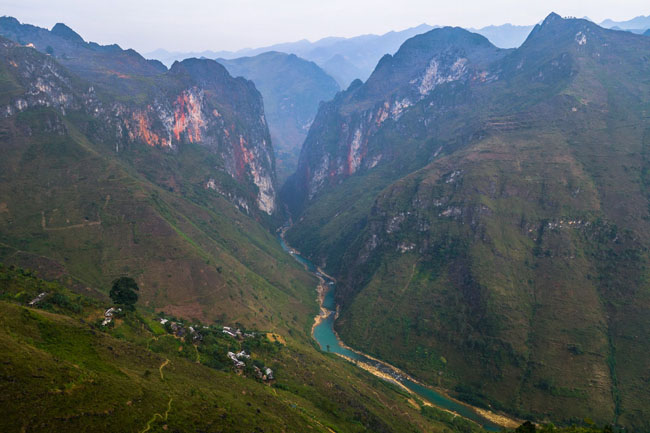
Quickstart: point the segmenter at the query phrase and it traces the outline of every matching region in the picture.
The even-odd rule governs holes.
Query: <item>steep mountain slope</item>
[[[12,266],[0,266],[0,400],[7,413],[0,422],[1,431],[326,431],[473,431],[476,427],[424,405],[401,390],[340,359],[317,350],[309,332],[317,309],[314,290],[316,281],[283,251],[268,228],[275,204],[272,150],[259,94],[250,81],[232,78],[222,66],[211,60],[190,59],[174,64],[170,70],[150,77],[133,72],[123,80],[141,84],[136,95],[125,90],[131,85],[113,87],[98,70],[76,75],[76,66],[64,67],[54,57],[0,37],[0,261]],[[115,315],[108,327],[101,325],[112,279],[126,274],[138,280],[141,310]],[[276,384],[258,383],[251,363],[240,378],[225,355],[229,349],[253,351],[251,360],[274,366]],[[153,316],[154,311],[182,318],[191,335],[169,334]],[[241,341],[228,338],[214,322],[257,330],[254,339]],[[34,278],[31,272],[14,269],[16,264],[35,269],[36,273],[70,285],[75,294],[57,284]],[[70,34],[59,27],[52,37]]]
[[[51,31],[27,24],[22,24],[13,17],[0,17],[0,35],[12,40],[22,45],[28,45],[56,59],[79,75],[87,79],[91,79],[96,83],[103,83],[114,91],[119,90],[125,93],[134,93],[138,95],[142,80],[137,77],[152,77],[165,72],[167,68],[157,60],[147,60],[133,50],[123,50],[117,45],[102,46],[92,42],[88,43],[79,35],[63,23],[56,24]]]
[[[22,74],[19,81],[29,94],[27,98],[14,98],[8,115],[35,106],[56,106],[62,109],[84,109],[94,120],[92,140],[115,141],[116,152],[128,144],[142,143],[168,151],[177,151],[183,144],[200,143],[223,161],[212,170],[212,182],[206,177],[205,182],[215,186],[249,211],[256,207],[269,215],[275,211],[275,183],[273,154],[261,97],[252,83],[243,79],[233,79],[222,66],[213,61],[190,59],[175,63],[169,71],[157,62],[151,63],[133,51],[124,51],[116,46],[104,47],[86,43],[74,32],[61,24],[54,27],[52,31],[18,23],[14,18],[0,18],[0,34],[20,43],[26,43],[44,53],[53,52],[49,57],[63,64],[76,78],[81,77],[85,82],[68,78],[58,83],[56,71],[50,73],[52,61],[47,58],[33,59],[34,67],[18,64],[12,68],[16,74]],[[235,183],[247,189],[245,194],[225,184],[232,181],[220,179],[224,172],[234,179]],[[49,86],[59,92],[57,96],[66,100],[52,101]],[[51,83],[38,75],[44,70],[50,74]],[[37,65],[42,59],[44,67]]]
[[[464,398],[555,422],[568,422],[588,416],[600,422],[615,422],[638,431],[648,431],[648,358],[650,291],[647,268],[649,239],[648,172],[650,42],[643,36],[606,30],[584,20],[566,19],[551,13],[516,51],[497,51],[484,43],[466,44],[471,35],[451,35],[452,29],[435,30],[407,41],[395,56],[381,61],[369,81],[343,93],[320,110],[303,149],[298,170],[283,195],[297,198],[292,207],[299,217],[288,238],[339,278],[337,328],[345,342],[393,362],[427,381],[440,381]],[[441,53],[432,42],[428,56],[411,55],[400,61],[401,51],[426,39],[440,39]]]
[[[263,96],[265,113],[275,152],[279,185],[295,170],[301,147],[316,113],[320,102],[330,100],[339,89],[338,84],[317,65],[293,55],[276,52],[266,52],[253,57],[244,57],[230,60],[224,59],[216,60],[226,67],[232,76],[241,76],[252,81]]]
[[[497,49],[483,37],[458,28],[441,28],[415,37],[406,42],[394,56],[385,55],[365,85],[358,81],[320,109],[303,147],[297,172],[288,180],[283,189],[284,200],[295,214],[299,214],[307,202],[316,206],[328,200],[313,200],[324,191],[337,191],[333,187],[350,178],[350,184],[357,184],[368,197],[401,176],[421,167],[442,150],[437,145],[432,152],[430,142],[424,147],[421,142],[433,130],[440,134],[457,134],[456,128],[468,128],[458,123],[472,123],[448,109],[449,105],[462,107],[472,101],[468,90],[483,82],[495,80],[487,68],[491,60],[505,56],[509,51]],[[426,106],[437,115],[435,121],[412,120],[412,115],[405,116],[416,108]],[[356,174],[368,175],[376,180],[361,187],[356,180]],[[322,238],[332,243],[340,237],[335,233],[329,233]],[[324,205],[332,210],[340,208],[334,201]],[[355,211],[345,204],[346,214]],[[309,242],[310,235],[301,241],[301,245]],[[332,250],[332,258],[338,255]]]
[[[282,252],[273,235],[251,217],[264,220],[275,207],[272,149],[263,114],[261,97],[251,82],[230,77],[225,69],[214,61],[190,60],[175,64],[169,72],[155,77],[157,90],[152,99],[139,102],[124,100],[119,92],[112,94],[72,74],[50,57],[4,39],[0,43],[0,90],[2,110],[0,145],[4,156],[0,162],[0,254],[4,262],[22,264],[50,276],[73,280],[78,288],[106,292],[111,279],[126,273],[139,280],[145,304],[178,314],[207,320],[221,317],[244,323],[286,330],[307,323],[314,308],[311,279]]]

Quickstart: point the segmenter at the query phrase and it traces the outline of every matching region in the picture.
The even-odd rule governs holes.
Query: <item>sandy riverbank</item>
[[[431,387],[417,380],[398,368],[378,359],[347,346],[340,338],[338,334],[333,330],[339,345],[344,348],[361,356],[378,363],[390,371],[390,373],[385,372],[370,364],[356,360],[344,355],[336,353],[336,354],[379,378],[390,382],[398,386],[411,395],[417,396],[420,401],[425,405],[438,408],[456,416],[462,416],[454,411],[437,406],[428,401],[420,395],[411,390],[402,383],[395,377],[401,377],[419,385],[434,390],[448,399],[468,408],[487,420],[496,425],[508,428],[514,428],[520,425],[522,421],[507,416],[502,414],[498,414],[491,411],[471,406],[452,397],[443,389],[435,387]],[[335,319],[338,317],[338,307],[336,312],[326,309],[323,305],[325,297],[331,288],[325,279],[326,278],[336,283],[335,279],[323,271],[320,267],[316,267],[317,271],[314,275],[318,278],[319,282],[317,286],[317,299],[319,307],[319,313],[315,316],[311,331],[313,337],[315,328],[318,326],[332,314],[336,314]],[[294,249],[287,244],[287,248],[291,251],[292,254],[299,255],[299,251]],[[284,237],[284,230],[280,236]]]
[[[376,358],[347,346],[340,338],[334,329],[334,331],[340,346],[357,354],[379,363],[391,370],[396,374],[405,378],[424,387],[433,389],[438,393],[451,400],[472,410],[484,418],[497,425],[508,428],[515,428],[522,424],[524,421],[513,418],[484,409],[469,405],[451,396],[442,388],[430,386],[419,381],[398,368]],[[338,354],[342,357],[353,363],[376,376],[396,384],[405,390],[421,399],[425,405],[429,405],[453,414],[459,416],[456,412],[434,405],[427,401],[421,396],[411,390],[392,376],[384,372],[369,364],[353,360],[352,358]]]

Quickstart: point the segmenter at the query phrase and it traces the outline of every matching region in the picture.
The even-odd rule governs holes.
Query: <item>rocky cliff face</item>
[[[490,70],[490,62],[502,57],[508,50],[500,50],[493,46],[483,37],[458,28],[436,29],[408,40],[394,56],[386,55],[381,59],[373,73],[365,84],[355,80],[345,92],[339,93],[334,100],[321,107],[303,147],[296,173],[287,185],[285,197],[296,212],[303,204],[311,200],[328,185],[335,185],[358,172],[372,169],[401,156],[396,149],[384,146],[375,139],[386,125],[393,126],[399,121],[405,111],[426,99],[431,106],[444,106],[449,101],[432,98],[432,93],[441,85],[448,84],[447,88],[465,87],[498,79],[498,75]],[[406,134],[414,135],[419,133],[412,128]],[[420,132],[423,125],[416,125]]]
[[[221,158],[222,164],[216,170],[225,172],[248,192],[236,191],[219,181],[218,173],[204,179],[205,186],[221,192],[248,211],[258,209],[266,214],[273,214],[276,208],[276,192],[273,151],[260,95],[250,81],[232,78],[223,67],[214,61],[191,59],[175,63],[169,71],[162,71],[137,55],[125,52],[120,49],[95,46],[73,37],[60,26],[52,31],[21,25],[6,18],[0,22],[0,33],[22,40],[33,38],[44,51],[53,44],[65,53],[60,57],[36,55],[36,44],[25,47],[5,39],[2,44],[8,74],[17,78],[26,91],[12,95],[6,102],[2,111],[7,117],[34,107],[53,107],[65,114],[70,111],[80,111],[92,117],[100,127],[94,131],[97,139],[111,143],[116,152],[130,145],[146,145],[168,152],[177,152],[186,144],[200,144]],[[131,89],[139,82],[138,93],[131,93]],[[105,73],[107,67],[115,73]],[[68,60],[75,53],[74,62]]]
[[[276,158],[276,167],[280,183],[295,171],[301,147],[321,102],[330,100],[339,89],[337,82],[315,64],[294,55],[277,52],[266,52],[253,57],[245,57],[234,59],[216,59],[219,63],[224,65],[234,77],[241,76],[253,81],[264,98],[265,112],[273,142]]]
[[[336,275],[340,316],[336,326],[344,341],[392,361],[429,381],[444,383],[462,398],[502,407],[525,416],[568,422],[598,410],[599,423],[614,422],[641,430],[648,428],[641,402],[648,399],[645,372],[650,366],[645,356],[650,305],[647,271],[649,236],[647,157],[650,134],[648,118],[650,42],[643,36],[606,30],[584,20],[563,19],[553,14],[536,27],[520,49],[504,52],[454,47],[420,56],[415,48],[427,45],[407,42],[398,54],[411,45],[411,59],[384,58],[367,84],[358,83],[320,111],[301,156],[296,223],[288,233],[288,240]]]

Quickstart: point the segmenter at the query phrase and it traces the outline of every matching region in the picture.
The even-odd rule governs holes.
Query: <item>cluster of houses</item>
[[[107,326],[108,324],[112,322],[114,315],[121,312],[123,310],[120,308],[111,307],[105,311],[104,314],[104,320],[103,320],[101,325],[103,326]]]
[[[227,354],[228,358],[232,360],[234,365],[236,369],[240,369],[246,366],[242,359],[250,359],[250,355],[245,352],[243,350],[238,353],[234,353],[229,351]]]
[[[224,326],[222,330],[223,333],[237,339],[251,338],[255,336],[255,334],[253,333],[243,333],[240,329],[236,329],[226,326]]]
[[[243,350],[237,353],[229,351],[227,355],[233,362],[235,369],[239,370],[243,369],[246,365],[243,360],[245,359],[247,360],[252,357]],[[270,381],[274,380],[273,372],[271,368],[264,366],[261,368],[253,364],[253,368],[258,379],[265,381]]]
[[[184,338],[187,342],[187,336],[191,336],[192,342],[198,342],[203,339],[202,335],[192,325],[186,328],[183,324],[175,322],[170,322],[168,319],[162,318],[159,321],[163,326],[169,323],[169,326],[173,335],[179,338]],[[207,325],[202,328],[208,329]]]
[[[254,369],[258,378],[264,381],[272,381],[274,380],[273,371],[268,367],[264,367],[261,369],[254,365]]]
[[[193,343],[199,343],[203,338],[197,329],[198,325],[186,327],[184,324],[175,322],[165,318],[160,318],[159,322],[169,330],[172,334],[178,338],[182,338],[187,342],[190,335]],[[232,362],[235,369],[241,371],[246,367],[246,362],[251,359],[251,355],[242,350],[237,353],[229,351],[227,356]],[[226,326],[222,326],[222,333],[236,339],[241,340],[255,337],[255,333],[251,332],[244,332],[237,328]],[[253,364],[253,369],[257,378],[263,381],[268,382],[274,380],[274,375],[271,368],[264,366],[261,368]],[[205,329],[211,329],[207,326],[201,326]]]

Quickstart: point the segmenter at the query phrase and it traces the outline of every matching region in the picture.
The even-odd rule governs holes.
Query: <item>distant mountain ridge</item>
[[[276,159],[276,166],[279,184],[295,170],[301,147],[321,101],[329,101],[340,89],[335,80],[320,68],[316,63],[305,60],[295,55],[276,52],[266,52],[252,57],[243,57],[235,59],[216,59],[234,76],[241,76],[254,82],[264,99],[265,113],[274,148]]]
[[[606,28],[612,28],[631,31],[641,33],[645,30],[650,28],[650,15],[646,16],[641,16],[636,17],[629,20],[621,21],[616,21],[609,19],[602,21],[599,25]]]
[[[401,31],[392,31],[382,35],[363,35],[351,38],[329,37],[313,42],[302,40],[295,42],[277,44],[265,47],[239,50],[235,52],[227,51],[206,51],[198,53],[169,53],[163,50],[157,50],[146,55],[167,63],[190,56],[203,56],[209,58],[215,58],[232,59],[245,56],[249,57],[270,51],[276,51],[296,55],[305,59],[313,61],[323,68],[327,73],[334,77],[342,88],[347,87],[351,81],[357,78],[365,80],[370,74],[376,63],[384,54],[394,52],[404,41],[412,36],[430,30],[432,26],[422,25]]]
[[[278,51],[296,55],[315,62],[336,79],[341,87],[345,88],[356,78],[364,81],[369,77],[377,62],[384,54],[393,54],[405,40],[417,34],[421,34],[439,26],[421,25],[400,31],[393,31],[380,35],[370,34],[347,38],[339,37],[328,37],[312,42],[305,39],[296,42],[282,43],[259,48],[249,48],[233,51],[171,52],[161,49],[146,53],[147,57],[157,59],[168,65],[175,61],[190,57],[220,58],[229,59],[254,56],[267,51]],[[507,23],[500,25],[491,25],[480,28],[469,28],[467,30],[483,35],[499,48],[516,48],[522,44],[535,25],[515,25]],[[631,31],[641,33],[650,28],[650,16],[640,16],[629,20],[619,22],[605,19],[600,25],[604,27]]]
[[[520,46],[525,40],[535,25],[520,25],[504,24],[502,25],[494,25],[488,26],[478,29],[472,28],[468,28],[469,31],[480,34],[486,37],[491,43],[500,48],[515,48]]]

